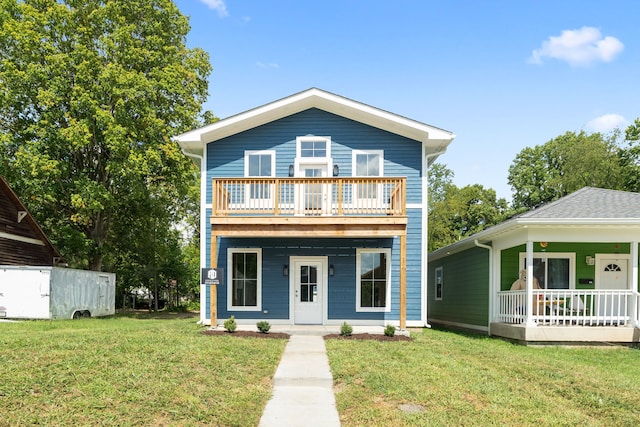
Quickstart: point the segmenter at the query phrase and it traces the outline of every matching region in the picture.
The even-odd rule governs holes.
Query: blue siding
[[[289,256],[328,256],[336,275],[329,277],[328,308],[328,319],[381,320],[397,320],[399,316],[399,238],[386,239],[238,239],[220,238],[218,250],[218,266],[226,268],[227,247],[263,247],[263,275],[262,310],[268,310],[267,315],[261,311],[227,313],[227,286],[220,286],[218,293],[218,317],[225,318],[232,314],[239,318],[289,319],[289,279],[282,276],[282,266],[289,263]],[[244,177],[244,151],[249,150],[276,150],[276,176],[288,176],[288,166],[294,163],[296,152],[296,137],[310,135],[330,137],[332,142],[331,152],[334,163],[340,167],[340,176],[352,176],[352,150],[384,150],[384,176],[407,177],[407,204],[421,204],[422,187],[421,172],[422,156],[419,142],[317,109],[310,109],[220,140],[207,145],[207,163],[206,204],[211,204],[211,180],[216,177]],[[389,313],[356,313],[355,274],[355,249],[367,247],[392,248],[392,305]],[[421,209],[408,209],[409,219],[407,241],[407,320],[421,320]],[[207,263],[210,258],[210,225],[207,219],[206,233]],[[212,211],[207,208],[208,219]]]

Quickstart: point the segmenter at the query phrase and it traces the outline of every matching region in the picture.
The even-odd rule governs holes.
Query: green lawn
[[[271,392],[271,380],[287,341],[279,339],[258,339],[202,335],[195,319],[134,317],[118,316],[114,318],[0,323],[0,426],[29,425],[131,425],[184,426],[195,425],[256,426]],[[392,426],[409,425],[589,425],[635,426],[640,424],[640,350],[603,348],[523,347],[495,339],[431,330],[416,332],[414,342],[391,342],[327,340],[326,344],[334,377],[339,412],[344,426],[369,425]],[[418,412],[412,413],[401,410],[403,403]]]
[[[434,330],[425,330],[414,334],[414,342],[384,342],[327,340],[326,344],[335,383],[336,397],[343,426],[462,425],[505,425],[532,426],[551,425],[640,426],[640,350],[624,348],[525,347],[486,337],[471,336]],[[401,405],[410,405],[407,412],[400,409]]]
[[[0,426],[47,425],[86,425],[96,426],[133,425],[178,426],[201,425],[256,426],[271,392],[271,380],[287,341],[280,339],[259,339],[205,336],[199,333],[203,328],[195,324],[197,319],[155,319],[117,316],[113,318],[9,323],[0,323]]]

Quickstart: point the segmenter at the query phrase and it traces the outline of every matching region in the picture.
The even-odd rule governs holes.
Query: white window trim
[[[356,171],[357,167],[357,163],[356,159],[358,154],[378,154],[379,158],[379,177],[384,177],[384,150],[352,150],[352,176],[357,177]]]
[[[227,253],[227,311],[262,311],[262,248],[228,248]],[[232,281],[233,270],[232,265],[234,253],[257,253],[257,270],[258,274],[257,281],[257,290],[256,307],[238,306],[232,306],[232,293],[233,279]]]
[[[301,165],[319,165],[323,166],[326,165],[328,174],[330,174],[333,167],[333,160],[331,156],[331,137],[327,136],[300,136],[296,138],[296,148],[295,169],[295,176],[297,177],[301,176]],[[324,141],[326,144],[326,157],[301,157],[301,148],[302,142],[312,142],[315,141]]]
[[[444,274],[443,267],[437,267],[435,270],[434,285],[435,283],[434,295],[434,299],[437,301],[441,301],[443,300],[444,288]],[[440,276],[441,283],[440,284],[440,295],[438,298],[438,291],[437,293],[438,285],[438,276]]]
[[[360,248],[356,250],[356,312],[391,312],[391,307],[391,249],[387,248]],[[386,294],[386,301],[384,307],[361,307],[361,300],[360,296],[361,292],[360,272],[361,268],[361,259],[360,255],[364,253],[381,253],[381,252],[386,254],[387,263]]]
[[[246,150],[244,153],[244,177],[250,177],[249,172],[249,157],[252,155],[271,155],[271,173],[270,177],[275,177],[276,157],[276,150]]]
[[[569,289],[575,289],[575,276],[576,272],[575,263],[576,253],[554,252],[533,252],[533,258],[556,259],[569,259]],[[519,252],[519,271],[521,271],[525,268],[526,252]]]

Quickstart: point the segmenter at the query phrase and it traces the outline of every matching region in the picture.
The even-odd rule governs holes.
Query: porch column
[[[400,238],[400,329],[402,330],[406,329],[406,235],[401,235]]]
[[[629,289],[633,291],[634,296],[632,300],[631,326],[636,327],[640,326],[640,319],[638,318],[640,315],[640,311],[638,305],[640,302],[640,298],[638,295],[638,245],[639,241],[632,241],[630,245],[631,267],[631,282]]]
[[[217,285],[211,284],[209,288],[210,296],[210,312],[211,326],[213,327],[217,325]],[[217,235],[212,230],[211,234],[210,261],[210,268],[217,268]]]
[[[526,314],[525,327],[536,327],[537,325],[532,316],[533,314],[533,246],[533,242],[529,240],[526,243]]]

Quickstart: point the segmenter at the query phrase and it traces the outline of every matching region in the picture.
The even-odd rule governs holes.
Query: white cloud
[[[621,127],[626,124],[626,119],[622,116],[618,114],[605,114],[589,121],[586,126],[590,131],[605,133]]]
[[[563,30],[560,36],[551,36],[543,42],[541,48],[533,50],[529,63],[542,64],[544,60],[548,58],[562,60],[567,62],[573,66],[587,66],[596,62],[611,62],[624,48],[623,43],[615,37],[609,36],[603,37],[601,33],[597,28],[585,26],[577,30]]]
[[[217,11],[219,16],[221,17],[225,17],[229,15],[226,6],[224,2],[224,0],[199,0],[206,5],[211,9]]]

